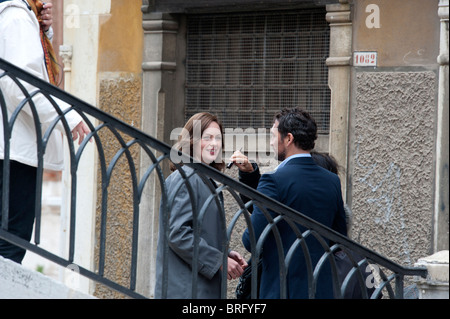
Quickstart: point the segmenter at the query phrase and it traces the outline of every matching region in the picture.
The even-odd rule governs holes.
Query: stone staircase
[[[6,259],[0,256],[0,299],[96,299],[93,296],[83,293],[64,284],[40,273],[26,268],[16,263]]]

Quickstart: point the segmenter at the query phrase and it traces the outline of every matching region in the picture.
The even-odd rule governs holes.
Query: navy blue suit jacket
[[[347,235],[346,221],[339,177],[335,174],[315,164],[311,157],[302,157],[292,159],[274,172],[261,175],[257,190],[266,195],[339,232],[343,235]],[[262,271],[259,298],[280,298],[280,275],[279,260],[275,238],[271,232],[264,242],[262,254]],[[308,281],[306,264],[302,250],[298,248],[290,264],[287,275],[287,298],[298,299],[308,298]],[[328,264],[320,273],[315,298],[333,298],[331,271]],[[281,235],[285,256],[297,237],[287,222],[283,221],[278,224],[278,229]],[[251,218],[257,241],[268,223],[266,218],[259,207],[255,205]],[[312,236],[308,236],[307,243],[314,267],[323,254],[324,250],[318,240]],[[251,251],[248,228],[243,235],[243,243],[247,250]],[[307,228],[297,225],[300,231],[304,232]],[[278,215],[273,212],[269,211],[273,218]]]

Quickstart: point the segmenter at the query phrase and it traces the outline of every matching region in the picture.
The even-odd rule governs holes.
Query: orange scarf
[[[53,47],[49,39],[45,33],[43,29],[42,24],[41,12],[43,8],[44,3],[38,0],[27,0],[27,1],[37,18],[40,25],[40,37],[44,53],[46,66],[49,78],[50,83],[57,86],[57,79],[59,72],[59,67]]]

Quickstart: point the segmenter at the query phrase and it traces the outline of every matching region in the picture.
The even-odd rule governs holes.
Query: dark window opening
[[[273,115],[282,108],[297,106],[305,108],[316,119],[320,134],[328,134],[330,113],[330,91],[328,85],[328,70],[325,61],[329,54],[329,27],[325,17],[326,12],[324,8],[316,8],[291,11],[204,15],[188,15],[187,26],[186,86],[186,119],[198,112],[206,111],[216,114],[227,128],[268,128],[272,126]]]

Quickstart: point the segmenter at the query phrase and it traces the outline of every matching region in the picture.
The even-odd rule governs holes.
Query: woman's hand
[[[248,265],[247,263],[238,252],[232,251],[231,250],[228,256],[227,275],[228,280],[239,278],[242,274],[244,270]]]
[[[230,161],[235,163],[236,166],[243,172],[253,172],[254,169],[253,168],[252,164],[249,162],[248,157],[243,154],[238,150],[239,151],[234,152],[232,156],[230,157]]]

